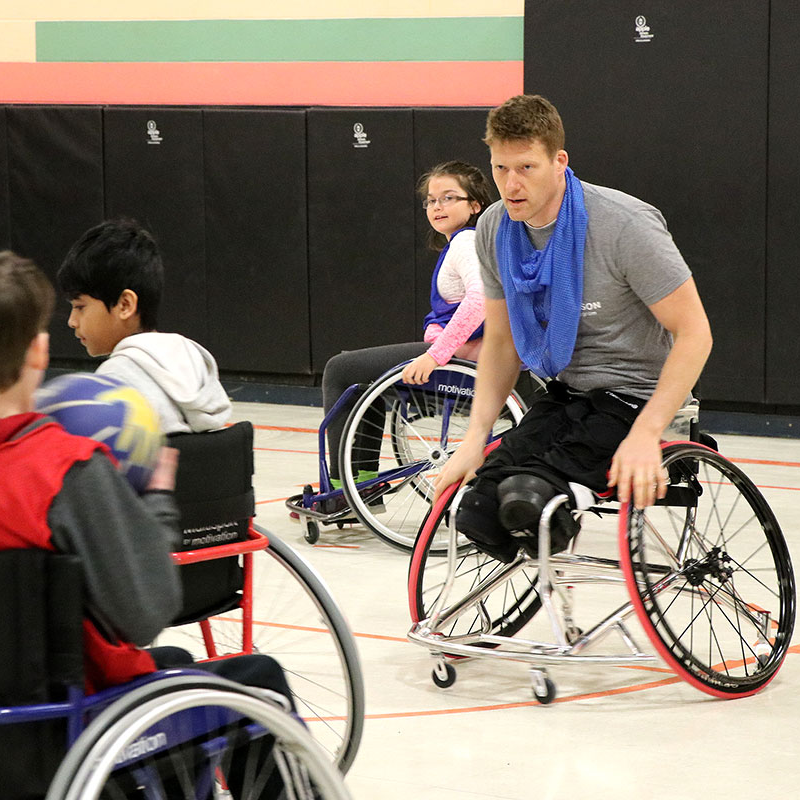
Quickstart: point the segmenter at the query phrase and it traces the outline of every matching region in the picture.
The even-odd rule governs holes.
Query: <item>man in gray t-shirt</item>
[[[579,325],[572,361],[557,377],[580,392],[599,388],[612,389],[646,399],[653,393],[662,367],[671,346],[671,337],[649,310],[649,306],[663,299],[691,277],[690,271],[674,243],[661,214],[656,208],[622,192],[581,182],[588,219],[584,258],[583,295]],[[476,243],[487,298],[501,299],[505,297],[496,254],[496,236],[506,206],[499,200],[487,210],[479,221]],[[528,236],[538,251],[545,248],[555,227],[555,219],[539,229],[526,224]]]
[[[469,517],[470,495],[498,493],[486,502],[501,507],[498,537],[514,520],[502,518],[503,492],[495,481],[517,470],[556,481],[581,479],[598,492],[606,484],[616,487],[620,499],[644,507],[665,494],[666,484],[661,468],[660,438],[698,379],[711,347],[710,328],[693,280],[657,209],[622,192],[578,181],[567,168],[563,127],[557,111],[545,98],[524,95],[512,98],[488,114],[486,142],[490,146],[493,175],[502,198],[479,219],[476,240],[486,291],[486,323],[470,426],[463,443],[437,477],[437,494],[454,481],[472,478],[482,463],[485,439],[519,372],[522,340],[515,341],[522,323],[562,329],[563,309],[556,292],[544,322],[521,309],[520,294],[507,298],[498,257],[498,228],[521,224],[535,250],[543,251],[560,224],[552,245],[564,241],[560,211],[566,194],[578,192],[586,210],[582,292],[572,353],[545,395],[486,461],[473,488],[462,501],[465,517]],[[484,477],[494,469],[495,483],[487,490]],[[575,256],[560,254],[562,266]],[[508,270],[509,249],[501,255]],[[475,520],[485,514],[475,506]]]

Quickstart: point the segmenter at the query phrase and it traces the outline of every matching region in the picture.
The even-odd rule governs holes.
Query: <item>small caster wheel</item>
[[[320,533],[318,523],[312,519],[308,519],[306,522],[306,532],[304,538],[310,544],[315,544],[319,539]]]
[[[432,679],[436,686],[440,688],[447,688],[453,685],[456,680],[456,670],[452,665],[444,661],[438,661],[432,672]]]
[[[344,527],[344,522],[339,521],[339,522],[336,523],[337,528],[341,531]]]
[[[554,683],[550,678],[546,677],[541,681],[535,682],[533,692],[536,699],[540,704],[545,705],[549,704],[555,699],[556,693],[556,688]]]
[[[533,692],[534,696],[538,702],[544,705],[551,703],[556,695],[556,688],[554,683],[548,676],[546,670],[538,668],[532,668],[530,672],[533,688]]]

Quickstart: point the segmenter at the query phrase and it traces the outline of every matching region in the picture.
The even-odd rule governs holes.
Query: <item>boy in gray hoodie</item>
[[[217,366],[213,356],[198,343],[179,334],[156,332],[157,314],[164,284],[162,260],[154,238],[134,220],[105,221],[87,231],[71,248],[57,274],[59,286],[69,299],[72,307],[68,323],[91,356],[110,356],[96,369],[97,373],[116,377],[139,390],[159,414],[163,433],[196,432],[221,428],[232,413],[230,401],[219,381]]]

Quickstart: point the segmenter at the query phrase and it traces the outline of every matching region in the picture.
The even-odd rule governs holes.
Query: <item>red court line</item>
[[[314,547],[320,549],[361,549],[361,545],[351,545],[329,544],[315,544]]]
[[[760,459],[738,458],[730,458],[729,460],[735,463],[750,464],[774,466],[796,467],[800,467],[800,462],[782,461]]]
[[[289,432],[294,432],[318,434],[318,429],[313,429],[296,427],[286,426],[258,425],[253,424],[253,428],[256,430],[265,430]]]
[[[644,691],[684,682],[682,677],[673,674],[670,669],[641,665],[620,665],[624,668],[667,673],[672,677],[609,689],[555,698],[551,704],[560,704],[585,700],[596,699]],[[394,719],[437,716],[532,707],[542,705],[536,700],[444,709],[432,709],[415,711],[366,714],[364,719]],[[254,620],[252,624],[261,626],[321,633],[329,633],[326,629],[313,627],[264,622]],[[405,638],[353,632],[354,638],[360,638],[393,642],[405,644],[409,641]],[[340,719],[339,717],[306,718],[306,722]],[[787,653],[800,653],[800,644],[789,646]],[[730,667],[739,665],[743,662],[731,662]]]
[[[256,451],[277,452],[284,453],[290,453],[310,455],[318,455],[318,450],[308,450],[290,449],[278,448],[258,447],[254,447],[253,450]]]
[[[255,620],[253,620],[253,625],[289,630],[293,630],[317,633],[329,633],[328,629],[309,626],[302,626],[298,625],[277,623]],[[408,640],[404,637],[399,637],[353,632],[354,638],[360,638],[395,642],[400,643],[407,643]],[[224,617],[218,617],[222,621],[240,622],[240,620]]]
[[[366,714],[364,719],[391,719],[435,716],[501,710],[533,707],[541,705],[537,700],[457,708],[371,714]],[[671,678],[607,690],[579,694],[554,699],[551,704],[557,704],[637,692],[682,682],[681,678],[676,676]]]

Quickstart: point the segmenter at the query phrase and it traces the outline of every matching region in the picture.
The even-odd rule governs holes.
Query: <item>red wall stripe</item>
[[[0,63],[0,103],[48,103],[178,105],[186,104],[255,105],[461,106],[486,106],[498,104],[510,96],[522,92],[523,80],[522,62],[388,62],[366,63],[345,62],[245,63]]]

